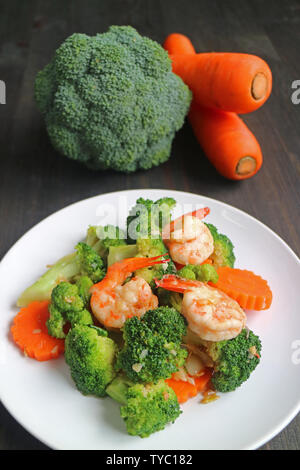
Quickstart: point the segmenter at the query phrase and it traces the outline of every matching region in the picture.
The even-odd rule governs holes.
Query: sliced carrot
[[[272,302],[272,292],[266,280],[255,274],[251,271],[238,269],[227,267],[219,267],[218,272],[219,278],[216,284],[209,283],[210,285],[219,289],[238,302],[241,307],[245,309],[256,310],[264,310],[269,308]]]
[[[49,335],[47,329],[46,322],[49,317],[48,306],[50,301],[35,301],[30,303],[27,307],[22,308],[15,317],[11,329],[12,335],[15,342],[24,353],[26,355],[39,361],[44,361],[57,358],[60,354],[64,352],[64,340],[55,338]]]
[[[212,375],[210,371],[206,371],[202,376],[198,377],[193,377],[195,384],[186,381],[180,380],[175,380],[174,378],[166,379],[166,383],[172,388],[176,395],[179,403],[185,403],[188,399],[193,397],[205,389],[207,385],[210,380]]]

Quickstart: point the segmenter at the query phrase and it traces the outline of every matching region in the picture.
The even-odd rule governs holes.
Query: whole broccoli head
[[[75,325],[69,332],[66,338],[65,345],[65,359],[70,368],[71,375],[79,391],[85,395],[90,394],[101,397],[105,396],[105,390],[107,386],[115,377],[114,364],[117,347],[114,341],[107,337],[107,333],[103,330],[99,328],[82,325]]]
[[[93,37],[83,34],[74,34],[65,40],[57,50],[51,62],[37,75],[35,85],[35,98],[39,109],[44,116],[48,133],[53,146],[61,153],[72,159],[79,161],[93,169],[112,169],[125,172],[131,172],[140,168],[147,169],[165,162],[169,157],[172,143],[175,133],[182,126],[191,101],[191,92],[178,76],[172,72],[171,62],[166,51],[156,42],[139,35],[135,29],[129,26],[111,26],[107,32]]]
[[[129,434],[142,437],[147,437],[151,434],[160,430],[164,429],[167,424],[175,421],[181,412],[177,398],[174,391],[162,380],[155,384],[131,384],[125,376],[117,376],[107,388],[107,394],[124,405],[119,409],[124,420]]]
[[[168,378],[182,366],[187,355],[187,351],[181,348],[181,339],[185,332],[185,326],[184,321],[180,314],[175,310],[167,307],[161,307],[159,312],[151,311],[142,318],[133,317],[127,320],[123,328],[124,347],[118,354],[116,365],[117,369],[124,371],[128,377],[134,382],[141,382],[145,383],[156,382],[160,379],[164,378]],[[162,316],[165,311],[166,318],[164,321]],[[153,315],[153,319],[149,318]]]
[[[136,204],[131,209],[127,218],[127,227],[128,243],[136,243],[137,238],[151,238],[152,235],[158,236],[165,225],[171,222],[171,213],[177,202],[172,198],[166,197],[155,201],[142,198],[137,199]]]
[[[217,391],[224,392],[228,392],[233,391],[246,381],[260,362],[261,344],[259,337],[251,331],[247,329],[243,329],[241,333],[236,337],[232,339],[218,342],[203,342],[206,351],[214,362],[214,374],[212,378],[212,383]]]
[[[76,324],[89,325],[93,324],[92,316],[87,309],[89,302],[87,291],[83,291],[83,285],[85,289],[93,284],[87,277],[82,280],[78,280],[78,285],[67,282],[60,282],[53,290],[51,296],[51,302],[49,308],[50,317],[47,321],[47,326],[49,334],[57,338],[65,338],[64,326],[69,322],[73,328]]]
[[[225,266],[234,267],[235,259],[234,251],[234,247],[230,239],[225,235],[219,233],[216,227],[212,224],[206,223],[206,225],[209,229],[213,237],[214,241],[214,251],[210,257],[213,262],[213,266],[217,269],[218,267]]]

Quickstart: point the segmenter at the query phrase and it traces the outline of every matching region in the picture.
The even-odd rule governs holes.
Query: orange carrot
[[[263,158],[260,146],[256,138],[240,118],[234,113],[230,113],[201,107],[196,104],[192,104],[189,114],[189,119],[196,137],[207,157],[221,175],[227,178],[235,180],[240,180],[248,178],[257,173],[262,164]]]
[[[217,53],[183,54],[177,53],[171,55],[173,72],[180,76],[189,87],[193,93],[195,101],[201,105],[210,108],[239,113],[248,113],[257,109],[263,105],[270,95],[272,87],[272,75],[270,69],[264,60],[254,55],[237,53]]]
[[[15,342],[24,353],[26,355],[39,361],[44,361],[56,358],[62,353],[64,352],[64,340],[55,338],[49,335],[47,329],[46,322],[49,317],[48,307],[49,301],[35,301],[30,303],[27,307],[22,308],[15,317],[11,329],[12,335]]]
[[[166,379],[166,383],[172,388],[176,395],[179,403],[185,403],[188,399],[193,397],[205,389],[207,385],[210,380],[212,375],[210,371],[206,371],[202,376],[198,377],[193,377],[195,384],[192,384],[189,382],[181,380],[175,380],[174,378]]]
[[[227,178],[235,180],[240,180],[248,178],[254,175],[261,167],[263,158],[259,144],[254,136],[240,118],[235,114],[215,111],[196,104],[196,96],[194,96],[193,104],[190,111],[189,118],[191,124],[194,130],[195,135],[208,158],[220,174]],[[178,34],[170,34],[165,42],[165,47],[169,54],[192,54],[194,49],[190,41],[186,36]]]
[[[219,289],[238,302],[241,307],[245,309],[256,310],[264,310],[269,308],[272,302],[272,292],[266,280],[250,271],[237,269],[228,267],[219,267],[218,272],[219,278],[216,284],[209,283],[210,285]]]
[[[192,43],[188,37],[182,34],[176,33],[171,33],[166,39],[163,45],[164,49],[168,51],[169,55],[178,54],[195,54],[196,52],[194,47]]]

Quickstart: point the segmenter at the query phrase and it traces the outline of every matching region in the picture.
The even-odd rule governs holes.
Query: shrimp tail
[[[164,263],[170,261],[170,259],[164,257],[169,256],[168,253],[166,253],[161,255],[153,257],[147,258],[149,257],[141,257],[129,258],[125,260],[124,259],[124,264],[123,268],[127,271],[133,272],[139,269]]]
[[[185,291],[194,287],[200,287],[204,284],[203,283],[199,281],[186,280],[179,277],[175,275],[167,275],[160,279],[155,279],[155,283],[157,287],[161,287],[167,290],[176,292],[180,293],[184,293]]]

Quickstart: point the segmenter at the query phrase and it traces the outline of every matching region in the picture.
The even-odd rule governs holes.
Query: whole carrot
[[[195,135],[208,158],[218,171],[222,175],[227,178],[237,180],[245,179],[254,175],[261,167],[263,158],[259,144],[255,137],[239,117],[235,114],[206,108],[195,103],[196,98],[194,93],[193,103],[190,110],[189,119],[194,131]],[[164,44],[164,46],[169,53],[179,51],[184,54],[192,54],[193,46],[189,39],[183,35],[174,33],[168,36]]]
[[[173,72],[180,76],[192,91],[196,102],[203,106],[241,114],[251,112],[263,105],[270,95],[272,87],[272,75],[269,67],[264,60],[254,55],[238,53],[204,53],[196,54],[192,44],[187,37],[176,33],[168,36],[164,44],[171,57]]]
[[[178,54],[196,54],[196,51],[190,39],[186,36],[182,34],[178,33],[171,33],[166,39],[163,45],[164,49],[168,51],[169,55]]]
[[[261,150],[258,142],[253,134],[239,117],[234,113],[225,112],[201,107],[194,102],[190,109],[189,116],[189,120],[195,135],[207,157],[221,175],[227,178],[235,180],[240,180],[248,178],[252,176],[260,169],[263,159]]]

